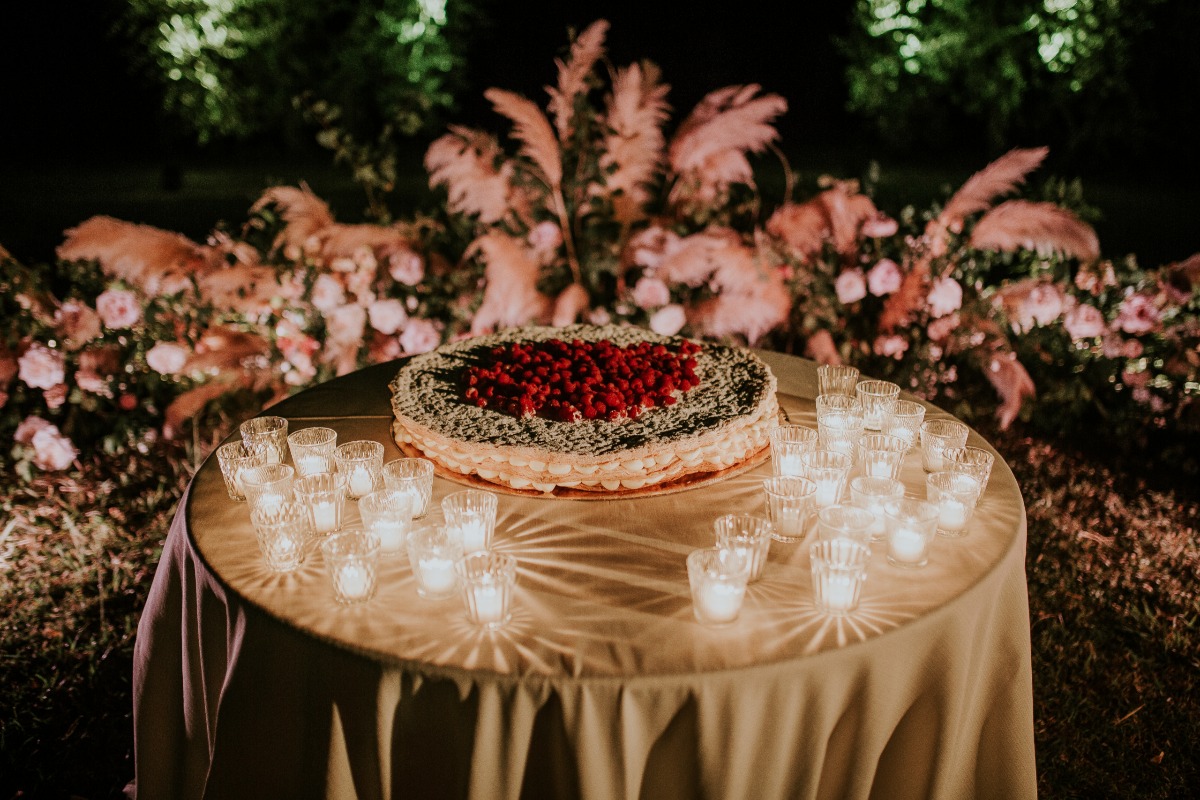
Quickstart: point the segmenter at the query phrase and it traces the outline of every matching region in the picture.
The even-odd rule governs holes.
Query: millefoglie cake
[[[742,464],[760,454],[769,443],[769,430],[779,422],[775,379],[766,364],[748,350],[659,335],[636,327],[575,325],[561,328],[526,327],[456,342],[411,359],[391,383],[395,439],[408,452],[418,451],[448,473],[469,476],[512,490],[548,493],[633,493],[659,484],[663,487]]]

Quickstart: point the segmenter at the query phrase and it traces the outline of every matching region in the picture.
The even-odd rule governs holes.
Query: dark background
[[[241,223],[249,205],[268,184],[307,181],[346,222],[362,218],[362,194],[298,120],[290,131],[201,147],[166,133],[157,89],[131,69],[128,45],[112,33],[124,4],[119,0],[25,2],[5,9],[0,63],[0,243],[23,261],[48,261],[65,228],[98,213],[172,229],[201,240],[218,222]],[[801,191],[813,192],[818,174],[860,177],[873,159],[883,167],[878,203],[895,214],[903,202],[928,206],[998,154],[969,126],[951,140],[900,151],[884,145],[866,122],[846,112],[845,62],[834,41],[848,32],[851,0],[785,5],[774,2],[551,2],[547,0],[474,0],[479,13],[471,25],[465,85],[448,120],[502,131],[504,124],[481,96],[489,85],[516,91],[542,104],[555,75],[553,60],[565,51],[568,26],[579,30],[600,17],[611,22],[606,51],[617,67],[645,57],[661,66],[677,124],[705,93],[725,85],[755,83],[788,99],[789,112],[778,121],[782,148],[799,175]],[[1193,187],[1197,171],[1193,145],[1200,80],[1187,65],[1197,63],[1194,31],[1171,29],[1147,38],[1161,52],[1140,61],[1147,113],[1157,114],[1152,137],[1117,152],[1068,156],[1051,141],[1012,141],[1009,147],[1051,144],[1051,156],[1038,176],[1082,177],[1086,199],[1103,213],[1096,223],[1106,255],[1136,252],[1146,267],[1184,258],[1200,248]],[[415,138],[401,160],[411,178],[395,194],[398,213],[433,202],[424,185],[420,158],[433,133]],[[177,171],[183,185],[172,191],[164,182],[164,166]]]

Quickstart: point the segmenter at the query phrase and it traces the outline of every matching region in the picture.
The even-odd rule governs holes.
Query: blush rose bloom
[[[644,309],[662,307],[670,302],[669,288],[665,282],[656,278],[642,277],[635,285],[633,291],[633,299],[636,305]]]
[[[391,254],[388,259],[389,273],[394,280],[405,285],[415,286],[424,278],[424,262],[420,255],[410,249],[405,248]]]
[[[341,282],[333,276],[328,274],[323,274],[318,276],[313,286],[311,298],[312,305],[324,313],[330,312],[345,302],[345,294]]]
[[[330,340],[337,344],[358,344],[362,342],[368,313],[358,305],[348,304],[334,309],[326,315],[326,329]]]
[[[33,463],[40,469],[48,471],[59,471],[67,469],[77,457],[79,453],[69,438],[63,435],[55,425],[49,424],[35,432],[31,438],[30,444],[34,451]]]
[[[875,354],[883,357],[889,357],[900,360],[909,347],[907,340],[900,336],[895,335],[877,337],[873,345],[873,350]]]
[[[174,375],[179,373],[184,367],[190,355],[189,349],[176,343],[170,342],[161,342],[156,344],[147,352],[146,357],[147,364],[158,373],[166,375]]]
[[[371,327],[378,332],[389,336],[394,334],[403,327],[408,318],[403,302],[396,299],[386,299],[374,302],[368,308],[368,315]]]
[[[18,360],[18,377],[31,388],[50,389],[65,382],[65,367],[63,355],[56,350],[52,350],[39,342],[34,342]]]
[[[543,264],[548,264],[552,262],[559,248],[563,242],[563,238],[560,228],[556,223],[549,221],[544,221],[537,224],[528,234],[527,241],[536,260]]]
[[[1052,284],[1043,284],[1033,288],[1021,303],[1018,312],[1023,328],[1028,329],[1035,324],[1039,326],[1047,325],[1056,320],[1062,313],[1064,306],[1064,299],[1061,289]]]
[[[14,434],[14,439],[17,443],[24,444],[30,444],[34,435],[39,431],[48,427],[55,427],[53,424],[41,417],[31,415],[25,418],[18,426]]]
[[[1161,319],[1159,310],[1148,297],[1142,294],[1131,294],[1122,301],[1114,326],[1128,334],[1137,335],[1157,331],[1160,326]]]
[[[847,305],[856,302],[864,298],[867,293],[867,287],[863,272],[859,269],[851,269],[842,272],[835,281],[835,292],[840,303]]]
[[[900,288],[902,281],[902,275],[899,267],[893,260],[885,258],[877,262],[868,273],[867,278],[868,287],[871,294],[878,297],[893,293]]]
[[[141,319],[142,313],[135,294],[131,291],[116,289],[110,289],[100,294],[96,300],[96,309],[104,325],[111,329],[122,329],[131,327]]]
[[[73,350],[78,349],[101,335],[101,318],[89,305],[72,300],[64,301],[55,312],[55,325],[62,335],[66,346]]]
[[[680,304],[669,304],[660,309],[650,317],[649,324],[650,329],[659,335],[670,336],[677,334],[686,324],[686,312]]]
[[[928,297],[930,312],[935,318],[945,316],[954,312],[961,308],[963,296],[962,286],[952,278],[944,277],[934,282]]]
[[[440,344],[441,336],[436,326],[428,320],[418,318],[409,320],[400,337],[400,344],[406,354],[413,355],[431,351]]]
[[[1081,303],[1070,310],[1064,318],[1064,327],[1073,340],[1089,339],[1102,335],[1105,329],[1105,321],[1102,312],[1090,304]]]

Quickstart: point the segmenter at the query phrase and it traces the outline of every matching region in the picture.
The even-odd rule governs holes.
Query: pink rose
[[[18,426],[14,434],[14,439],[17,443],[24,444],[29,444],[36,433],[41,430],[48,427],[55,427],[53,424],[41,417],[31,415],[25,418]]]
[[[551,221],[544,221],[539,223],[529,232],[527,240],[535,258],[539,263],[548,264],[553,261],[559,248],[563,242],[563,238],[559,225]]]
[[[373,302],[368,309],[368,314],[371,327],[378,332],[389,336],[394,334],[403,327],[408,318],[403,302],[396,299],[386,299]]]
[[[101,318],[89,305],[72,300],[67,300],[55,311],[55,326],[62,335],[66,348],[73,350],[78,349],[101,335]]]
[[[65,383],[61,383],[49,389],[43,390],[43,399],[48,409],[53,410],[60,408],[66,402],[67,396],[67,387]]]
[[[877,262],[867,275],[868,287],[871,294],[878,297],[882,297],[899,289],[902,282],[902,275],[899,267],[893,260],[885,258]]]
[[[656,278],[642,277],[635,285],[633,291],[633,299],[636,305],[644,309],[662,307],[670,302],[669,288],[665,282]]]
[[[661,335],[670,336],[677,334],[686,324],[686,312],[680,304],[668,304],[657,311],[650,317],[649,326],[652,331]]]
[[[1150,299],[1142,294],[1131,294],[1122,301],[1114,327],[1132,335],[1142,334],[1157,331],[1160,327],[1160,312]]]
[[[184,367],[190,355],[189,349],[176,343],[170,342],[161,342],[154,345],[146,354],[147,364],[158,373],[166,375],[174,375],[179,373]]]
[[[50,471],[59,471],[67,469],[78,455],[78,451],[74,446],[70,439],[63,435],[55,425],[48,424],[33,434],[30,443],[34,451],[33,463],[40,469]]]
[[[63,383],[65,379],[64,357],[58,350],[52,350],[39,342],[34,342],[18,360],[18,376],[27,385],[33,388],[48,389]]]
[[[603,307],[599,307],[588,311],[587,318],[589,323],[595,325],[607,325],[612,321],[612,317],[609,311]]]
[[[373,290],[374,278],[372,272],[360,271],[348,275],[346,281],[347,290],[354,295],[357,303],[364,306],[368,306],[376,300],[376,296]]]
[[[111,289],[104,292],[97,297],[96,304],[97,311],[105,326],[111,329],[122,329],[131,327],[141,319],[141,310],[135,294],[131,291],[115,289]]]
[[[400,343],[405,353],[411,355],[423,353],[433,350],[440,344],[441,336],[436,326],[428,320],[418,318],[409,320],[400,338]]]
[[[885,238],[895,235],[898,231],[898,223],[893,219],[881,213],[864,221],[862,225],[861,232],[864,237],[875,238]]]
[[[329,274],[321,274],[317,278],[313,286],[311,298],[312,305],[322,312],[328,313],[345,302],[345,294],[341,282],[335,277]]]
[[[1141,357],[1144,352],[1144,347],[1140,341],[1135,339],[1130,339],[1125,341],[1121,349],[1121,355],[1128,359],[1136,359]]]
[[[862,270],[856,268],[844,271],[837,278],[835,284],[835,290],[838,300],[844,305],[848,305],[864,298],[867,293],[867,286]]]
[[[112,397],[113,393],[107,376],[103,376],[93,370],[81,369],[75,373],[75,383],[81,390],[108,398]]]
[[[900,336],[895,335],[877,337],[873,345],[873,350],[875,354],[883,357],[889,357],[900,360],[909,347],[907,340]]]
[[[929,322],[927,330],[927,335],[931,341],[941,341],[947,338],[958,326],[960,322],[960,317],[956,314],[951,314]]]
[[[363,339],[367,316],[366,311],[357,305],[348,304],[334,309],[325,315],[327,333],[331,342],[341,345],[354,344],[360,344]]]
[[[1043,283],[1033,288],[1021,301],[1017,312],[1022,329],[1028,329],[1036,325],[1048,325],[1060,316],[1064,307],[1064,299],[1061,289],[1055,284]]]
[[[394,280],[405,285],[415,286],[424,278],[424,262],[420,255],[407,247],[391,254],[388,259],[389,273]]]
[[[943,277],[934,282],[928,296],[928,301],[931,315],[935,317],[943,317],[956,311],[962,306],[963,292],[961,285],[953,279],[948,277]]]
[[[1105,322],[1103,314],[1095,307],[1086,303],[1081,303],[1070,310],[1064,319],[1064,327],[1073,340],[1089,339],[1102,335],[1105,328]]]

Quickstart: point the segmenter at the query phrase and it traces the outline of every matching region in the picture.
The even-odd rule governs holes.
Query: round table
[[[494,634],[469,625],[460,599],[419,599],[406,557],[383,560],[378,594],[365,606],[337,607],[319,550],[290,575],[271,573],[262,562],[245,504],[229,500],[214,456],[196,474],[177,512],[138,631],[135,671],[136,790],[141,798],[317,797],[850,798],[1020,798],[1036,796],[1028,604],[1024,567],[1026,523],[1020,492],[1011,471],[999,457],[967,537],[934,540],[928,566],[914,571],[890,566],[877,546],[858,611],[840,619],[814,609],[806,545],[773,543],[763,578],[750,586],[740,620],[726,630],[701,627],[693,618],[685,561],[688,551],[713,544],[712,521],[724,512],[765,510],[761,482],[772,471],[769,462],[713,485],[653,497],[587,501],[500,495],[495,547],[519,560],[513,620]],[[300,393],[270,410],[289,419],[290,430],[321,424],[338,430],[338,442],[374,438],[395,458],[388,388],[399,362],[371,367]],[[762,352],[778,378],[780,403],[792,421],[815,426],[816,365],[798,358]],[[915,449],[906,456],[900,476],[910,495],[924,497],[924,473]],[[432,503],[461,486],[438,478]],[[359,520],[354,502],[348,500],[347,526]],[[991,447],[973,431],[969,444]],[[931,405],[928,417],[948,416]]]

